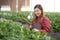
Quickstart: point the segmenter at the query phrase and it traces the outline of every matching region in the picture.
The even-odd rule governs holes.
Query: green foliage
[[[25,18],[28,19],[27,16],[28,16],[30,12],[20,12],[10,11],[12,12],[8,11],[4,11],[6,12],[1,11],[0,14],[0,18],[4,18],[9,19],[11,20],[20,22],[24,24],[25,23],[22,19],[23,16]],[[29,21],[31,22],[30,19]]]
[[[49,12],[51,13],[46,13],[46,15],[51,21],[51,29],[49,29],[53,32],[60,32],[60,13],[58,12],[52,13],[54,12]]]
[[[36,31],[32,30],[32,31],[28,28],[27,28],[22,24],[19,25],[19,26],[12,21],[8,21],[0,20],[0,40],[52,40],[52,38],[47,36],[47,34],[45,33],[40,33]]]

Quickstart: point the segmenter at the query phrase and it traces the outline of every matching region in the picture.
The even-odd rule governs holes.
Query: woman
[[[38,6],[37,4],[34,8],[34,15],[35,15],[32,21],[32,25],[29,25],[30,29],[34,29],[33,28],[37,31],[40,32],[48,32],[50,28],[50,21],[47,17],[43,15],[43,10],[42,6],[38,4]],[[34,23],[35,24],[40,24],[41,28],[39,29],[33,27]],[[36,27],[38,27],[37,25]]]

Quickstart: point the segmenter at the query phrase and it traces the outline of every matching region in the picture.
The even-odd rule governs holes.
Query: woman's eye
[[[37,12],[38,12],[38,10],[34,11]]]

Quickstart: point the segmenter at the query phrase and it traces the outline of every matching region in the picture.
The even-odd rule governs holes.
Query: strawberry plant
[[[36,31],[32,30],[32,31],[28,28],[27,28],[22,24],[18,25],[16,24],[12,21],[10,21],[0,20],[0,40],[55,40],[50,37],[46,35],[48,34],[44,33],[40,33]]]

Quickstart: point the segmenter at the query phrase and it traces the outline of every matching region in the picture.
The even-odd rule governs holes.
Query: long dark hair
[[[40,21],[42,24],[43,14],[43,9],[41,5],[40,4],[36,4],[38,5],[35,5],[34,9],[37,8],[39,8],[41,10]],[[33,20],[36,20],[37,18],[36,14],[34,19],[33,17]]]

